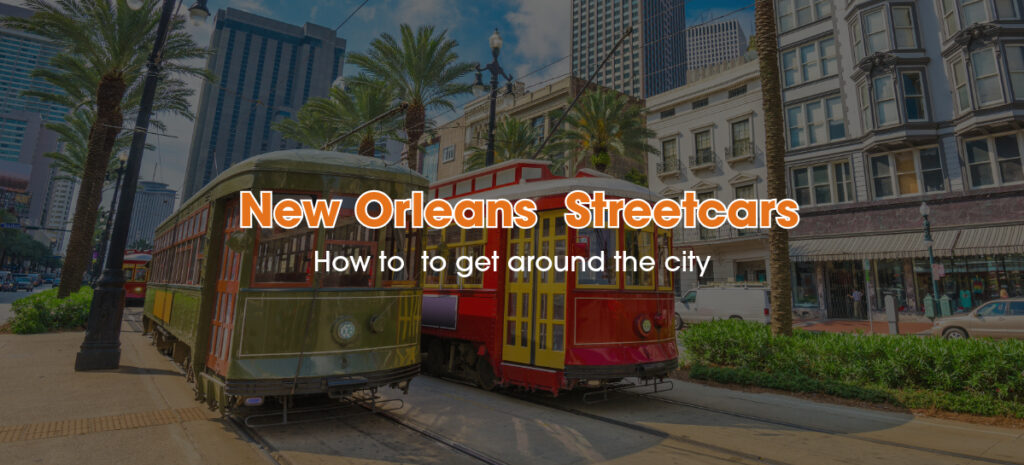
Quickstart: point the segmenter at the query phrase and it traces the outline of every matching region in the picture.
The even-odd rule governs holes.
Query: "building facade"
[[[642,37],[643,41],[643,94],[644,98],[671,90],[685,84],[687,67],[687,40],[685,16],[685,2],[677,0],[643,0],[641,11],[643,19]]]
[[[624,41],[620,48],[595,78],[594,83],[637,97],[642,96],[643,74],[641,15],[640,0],[572,0],[572,34],[571,57],[572,75],[585,79],[591,76],[627,29],[634,28],[634,33]]]
[[[231,165],[254,155],[299,146],[294,142],[285,140],[271,126],[275,122],[292,117],[309,98],[326,96],[331,85],[343,72],[345,41],[328,28],[308,23],[300,27],[234,9],[217,11],[210,47],[215,51],[208,59],[207,68],[219,79],[215,82],[207,82],[202,87],[183,189],[184,198],[188,198]]]
[[[143,241],[150,245],[154,244],[154,236],[155,230],[164,220],[170,216],[174,209],[176,196],[176,191],[169,189],[167,184],[149,181],[139,181],[136,190],[127,242],[129,249],[138,242]]]
[[[933,286],[952,311],[972,309],[981,302],[1004,295],[1024,295],[1024,124],[1024,6],[1017,0],[938,1],[860,1],[845,2],[777,0],[781,75],[787,142],[786,164],[790,195],[801,204],[801,224],[790,233],[795,306],[823,310],[831,318],[863,318],[871,316],[853,306],[853,291],[865,292],[866,308],[880,313],[890,306],[904,315],[921,315],[924,301],[933,299]],[[927,202],[936,267],[931,267],[923,232],[922,202]]]
[[[732,61],[742,56],[748,48],[747,38],[738,20],[727,20],[712,23],[697,25],[686,30],[685,41],[686,69],[691,70],[698,70],[722,63]]]
[[[699,199],[717,198],[727,204],[735,199],[758,199],[766,196],[763,120],[759,70],[757,61],[739,61],[727,66],[721,66],[718,73],[647,99],[648,125],[658,136],[649,142],[660,150],[660,154],[649,156],[648,180],[652,190],[670,198],[681,198],[685,191],[694,191]],[[759,230],[742,230],[724,226],[718,229],[686,229],[681,226],[673,232],[673,248],[677,254],[692,250],[695,255],[711,256],[712,264],[703,277],[692,273],[677,273],[677,292],[682,293],[701,284],[716,282],[767,282],[767,234]]]

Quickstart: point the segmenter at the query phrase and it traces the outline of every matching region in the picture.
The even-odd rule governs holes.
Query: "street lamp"
[[[926,202],[922,202],[919,211],[923,219],[924,235],[924,244],[928,247],[930,269],[933,292],[933,319],[938,316],[939,310],[939,299],[938,282],[935,275],[934,266],[935,262],[933,248],[934,243],[931,236],[929,216],[930,212],[930,208]]]
[[[119,339],[124,307],[124,279],[122,268],[130,221],[139,174],[163,57],[162,52],[176,7],[181,0],[164,0],[153,47],[148,59],[146,74],[129,153],[123,176],[123,185],[118,197],[116,216],[112,226],[110,242],[102,275],[94,290],[85,337],[76,358],[75,371],[114,369],[119,367],[120,351]],[[209,16],[205,0],[199,0],[189,8],[191,19],[198,22]]]
[[[512,78],[503,70],[498,62],[498,58],[503,42],[496,28],[494,32],[489,38],[489,44],[492,50],[493,62],[483,67],[476,65],[475,82],[472,87],[474,95],[479,96],[483,95],[485,91],[490,91],[489,104],[488,136],[485,160],[485,167],[494,164],[495,152],[496,103],[498,96],[498,76],[506,78],[506,94],[513,94]],[[489,86],[485,86],[482,81],[482,74],[485,70],[490,72],[491,76]]]
[[[119,165],[116,171],[117,175],[110,207],[108,213],[104,230],[100,243],[100,248],[96,263],[92,273],[92,282],[94,285],[99,278],[107,251],[116,203],[128,157],[127,153],[122,152],[118,155]]]

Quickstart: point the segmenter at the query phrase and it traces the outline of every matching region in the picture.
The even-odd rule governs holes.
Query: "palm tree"
[[[80,108],[65,115],[63,123],[47,123],[46,127],[56,132],[58,141],[63,144],[63,152],[53,152],[44,154],[53,160],[53,164],[60,173],[55,178],[78,182],[83,177],[88,153],[88,146],[89,136],[94,119],[94,114],[90,109]],[[118,138],[113,149],[114,154],[129,149],[132,134],[124,131]],[[116,157],[111,157],[109,161],[105,181],[110,182],[115,180],[119,162]],[[148,144],[146,148],[153,148]]]
[[[778,73],[778,54],[774,2],[768,1],[758,1],[755,8],[756,42],[761,80],[766,141],[766,164],[768,197],[778,199],[787,198],[784,160],[785,150],[781,88]],[[772,304],[771,328],[774,335],[792,335],[792,323],[789,251],[787,230],[773,223],[768,236],[769,254],[770,294]]]
[[[498,121],[495,128],[495,156],[494,163],[520,158],[533,158],[542,135],[536,128],[522,120],[509,116]],[[478,169],[485,166],[486,148],[475,146],[466,150],[469,154],[464,163],[466,171]]]
[[[397,96],[408,104],[405,114],[404,127],[408,149],[408,167],[414,171],[418,170],[418,143],[427,126],[426,110],[443,109],[455,111],[451,98],[470,92],[471,84],[455,82],[475,70],[473,63],[458,62],[458,56],[454,51],[458,41],[447,38],[447,30],[435,34],[434,26],[423,26],[414,31],[407,23],[400,26],[400,40],[387,33],[372,40],[366,53],[354,53],[348,56],[348,61],[365,71],[365,78],[387,83],[395,89]]]
[[[559,161],[568,168],[578,167],[581,157],[588,157],[594,168],[602,172],[606,172],[613,158],[625,158],[644,162],[650,153],[658,154],[658,150],[649,144],[648,140],[656,137],[656,133],[645,126],[641,106],[628,101],[624,95],[613,90],[600,88],[584,94],[577,104],[565,118],[563,127],[557,134],[551,151],[563,151],[568,155]]]
[[[73,109],[86,108],[95,112],[89,135],[79,194],[68,246],[68,252],[58,297],[65,297],[75,290],[88,266],[91,240],[98,213],[98,207],[111,155],[123,131],[123,124],[133,101],[137,101],[145,74],[150,44],[154,42],[160,14],[157,0],[145,0],[138,10],[130,9],[124,0],[24,0],[25,4],[34,14],[26,18],[3,18],[4,25],[47,38],[63,51],[50,60],[52,67],[34,72],[59,90],[32,90],[25,93]],[[192,118],[186,98],[194,93],[180,80],[169,77],[188,75],[210,78],[204,69],[190,66],[186,62],[206,57],[208,51],[197,46],[190,35],[184,31],[184,18],[178,17],[172,22],[160,61],[163,77],[158,93],[167,104],[160,108]]]
[[[389,110],[395,94],[393,89],[384,84],[364,77],[346,88],[332,87],[327,98],[310,99],[298,113],[296,120],[283,120],[275,127],[286,138],[297,141],[305,145],[318,148],[339,137]],[[380,150],[384,150],[383,143],[385,139],[396,137],[398,128],[397,119],[391,118],[366,127],[344,140],[339,141],[337,148],[343,150],[354,148],[360,155],[373,157]]]

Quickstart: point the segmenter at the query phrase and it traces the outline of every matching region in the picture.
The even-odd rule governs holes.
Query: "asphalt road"
[[[43,286],[35,288],[31,293],[21,290],[14,292],[0,292],[0,324],[5,322],[13,315],[10,311],[10,304],[16,300],[36,293],[50,289],[50,285],[44,284]]]

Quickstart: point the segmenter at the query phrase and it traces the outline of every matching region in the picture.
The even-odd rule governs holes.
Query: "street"
[[[6,304],[10,304],[19,299],[40,292],[50,289],[50,284],[45,284],[35,288],[31,293],[23,290],[12,292],[0,292],[0,324],[4,323],[13,315],[10,310],[10,305],[4,305]]]

